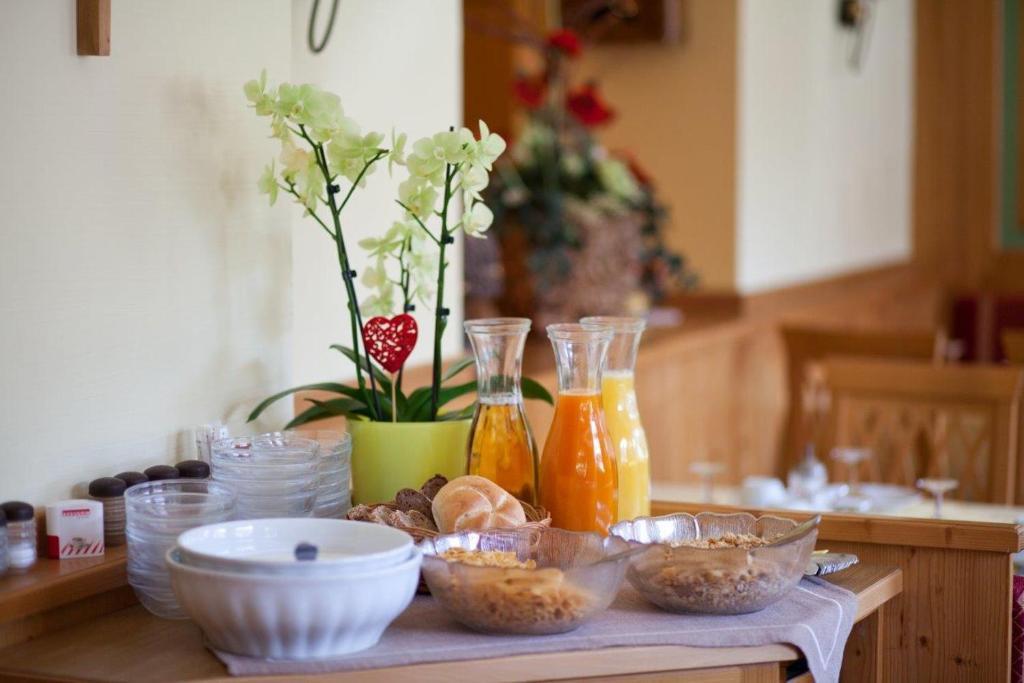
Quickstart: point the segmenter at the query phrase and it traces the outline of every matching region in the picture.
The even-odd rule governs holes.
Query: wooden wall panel
[[[998,51],[1002,0],[933,0],[915,3],[916,18],[914,179],[914,250],[917,261],[950,287],[1024,290],[1024,251],[1000,251],[997,246],[1000,143],[998,137],[1001,91]]]

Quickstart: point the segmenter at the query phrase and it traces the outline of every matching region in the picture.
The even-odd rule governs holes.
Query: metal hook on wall
[[[333,0],[326,27],[321,41],[317,44],[314,36],[316,19],[318,12],[319,0],[313,0],[313,4],[308,25],[307,38],[308,47],[315,55],[321,52],[325,49],[334,26],[337,12],[340,0]]]

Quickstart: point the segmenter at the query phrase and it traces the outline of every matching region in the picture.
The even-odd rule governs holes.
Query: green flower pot
[[[347,425],[352,437],[353,504],[393,501],[396,492],[403,488],[417,489],[434,474],[441,474],[450,479],[466,474],[466,451],[472,420],[434,422],[378,422],[351,419]]]

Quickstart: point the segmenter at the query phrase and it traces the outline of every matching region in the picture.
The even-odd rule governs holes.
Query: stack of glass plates
[[[288,433],[272,433],[258,436],[226,439],[216,442],[212,448],[212,479],[233,488],[238,496],[237,519],[310,517],[317,499],[320,475],[318,467],[319,445],[316,441]]]
[[[320,445],[320,458],[318,464],[319,481],[317,488],[317,498],[314,509],[313,516],[321,518],[343,518],[351,506],[351,454],[352,446],[350,434],[323,430],[306,432],[303,435],[316,440]]]

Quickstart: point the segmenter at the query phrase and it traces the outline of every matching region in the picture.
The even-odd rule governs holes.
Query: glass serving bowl
[[[630,556],[636,552],[622,539],[552,528],[522,528],[511,530],[493,530],[442,535],[422,541],[419,546],[424,552],[422,574],[432,594],[453,618],[474,630],[491,633],[543,635],[571,631],[609,606],[620,588]],[[451,549],[514,552],[519,561],[535,560],[535,569],[480,566],[448,561],[438,556]]]
[[[727,534],[752,534],[768,541],[791,531],[799,524],[792,520],[769,516],[755,517],[747,513],[723,514],[705,512],[695,515],[680,513],[657,517],[644,517],[618,523],[611,528],[611,534],[645,550],[632,558],[627,574],[629,581],[646,599],[664,610],[683,613],[734,614],[756,612],[779,600],[798,583],[807,566],[817,538],[817,524],[810,531],[780,545],[749,548],[702,548],[677,544],[723,537]]]

